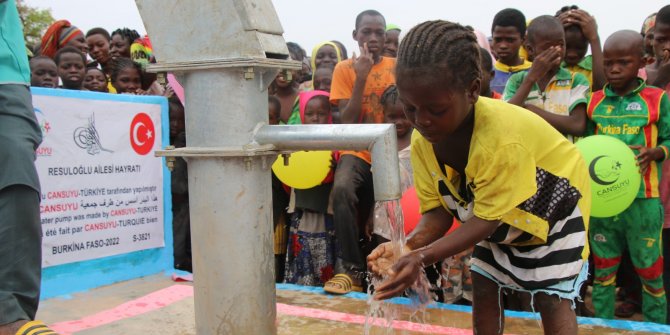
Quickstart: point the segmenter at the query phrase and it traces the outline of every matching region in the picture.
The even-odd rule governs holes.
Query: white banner
[[[45,89],[33,90],[33,104],[44,138],[38,150],[36,164],[41,184],[41,215],[43,234],[43,266],[47,267],[164,246],[163,161],[152,154],[162,146],[161,115],[167,107],[164,98],[119,96],[108,94]]]

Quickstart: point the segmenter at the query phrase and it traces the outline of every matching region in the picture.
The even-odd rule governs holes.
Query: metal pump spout
[[[185,91],[187,147],[156,151],[156,156],[173,157],[187,157],[194,281],[194,295],[196,334],[277,334],[275,295],[270,161],[279,153],[295,150],[334,149],[371,150],[375,197],[380,201],[400,198],[396,137],[394,125],[343,125],[257,126],[268,122],[267,88],[280,69],[301,69],[301,63],[288,60],[289,53],[282,35],[282,29],[271,0],[203,0],[198,2],[173,0],[135,0],[148,33],[158,62],[147,67],[149,72],[173,72],[179,79]]]
[[[259,128],[254,136],[254,141],[261,145],[271,144],[275,150],[370,150],[372,155],[372,165],[375,199],[379,201],[399,199],[401,195],[399,175],[399,166],[397,152],[397,142],[395,126],[391,124],[371,124],[349,125],[288,125],[278,126],[264,125]]]

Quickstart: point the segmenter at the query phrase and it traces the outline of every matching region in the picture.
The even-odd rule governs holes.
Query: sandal
[[[332,294],[336,294],[341,295],[349,293],[353,291],[358,292],[363,292],[363,288],[360,286],[354,285],[352,280],[350,276],[346,274],[342,273],[336,275],[324,284],[324,291]]]
[[[22,326],[17,332],[16,335],[58,335],[57,333],[48,327],[41,321],[30,321]]]

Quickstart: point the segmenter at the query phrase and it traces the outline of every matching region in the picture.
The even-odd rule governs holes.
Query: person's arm
[[[523,80],[511,98],[506,100],[510,103],[518,106],[525,107],[525,102],[534,85],[550,71],[551,69],[560,64],[562,51],[560,47],[551,47],[535,57],[531,67]]]
[[[653,161],[662,161],[668,158],[668,151],[670,148],[670,102],[666,93],[663,93],[661,99],[659,109],[659,120],[656,122],[658,131],[657,147],[651,148],[644,146],[635,145],[630,147],[639,152],[636,156],[637,161],[640,171],[643,175],[646,173],[649,166]]]
[[[353,87],[351,98],[347,100],[339,100],[338,105],[340,115],[341,123],[348,124],[358,123],[361,118],[363,95],[368,75],[371,70],[374,63],[372,55],[365,44],[363,48],[361,48],[361,55],[357,57],[355,53],[353,54],[352,59],[354,71],[356,75]]]
[[[442,237],[450,229],[453,222],[453,216],[440,206],[428,211],[422,215],[420,221],[408,238],[403,254],[411,250],[417,249],[426,246]],[[368,267],[372,273],[382,276],[388,274],[389,269],[394,262],[400,255],[395,255],[396,250],[391,242],[387,242],[380,245],[371,252],[367,259]]]
[[[426,246],[443,236],[450,229],[453,222],[453,216],[446,211],[443,207],[438,207],[423,214],[419,223],[408,237],[406,246],[413,250]]]
[[[579,104],[573,109],[569,115],[560,115],[548,112],[536,106],[530,105],[524,105],[525,108],[533,112],[541,117],[561,133],[576,136],[583,136],[586,128],[586,104]]]
[[[499,221],[489,221],[481,219],[477,217],[473,217],[449,235],[445,236],[425,247],[413,251],[401,257],[389,272],[390,278],[377,288],[374,296],[375,300],[380,300],[387,299],[400,294],[414,283],[421,272],[422,268],[463,251],[473,246],[480,241],[491,235],[499,226]]]

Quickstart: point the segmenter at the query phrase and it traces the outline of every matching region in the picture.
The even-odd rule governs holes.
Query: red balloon
[[[418,197],[417,196],[415,188],[411,187],[405,191],[400,201],[402,209],[404,221],[404,230],[406,235],[410,233],[416,226],[420,220],[421,216]]]
[[[416,226],[419,222],[422,216],[420,212],[419,200],[414,187],[411,187],[405,191],[400,201],[401,206],[403,214],[404,222],[404,231],[406,235],[413,231]],[[452,232],[461,225],[454,217],[453,223],[447,234]]]

